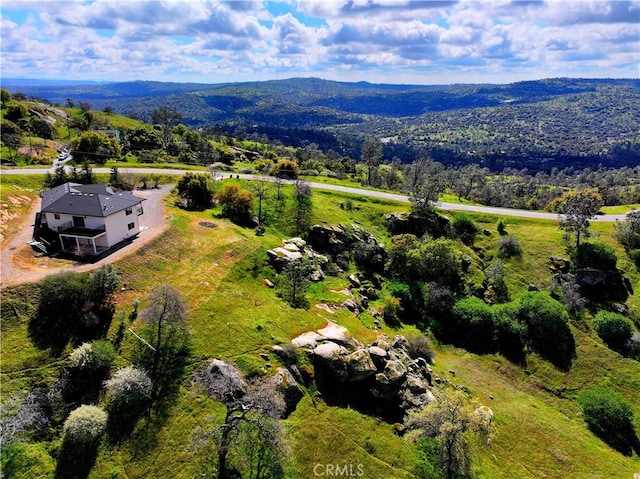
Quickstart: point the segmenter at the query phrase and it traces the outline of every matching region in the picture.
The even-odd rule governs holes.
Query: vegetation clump
[[[613,448],[626,455],[631,455],[633,451],[640,455],[640,443],[633,426],[633,412],[629,403],[617,393],[605,388],[598,388],[583,393],[580,397],[584,418],[590,430]]]

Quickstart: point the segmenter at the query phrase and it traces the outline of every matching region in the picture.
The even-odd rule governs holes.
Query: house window
[[[135,225],[134,225],[133,221],[132,223],[129,223],[128,226],[128,230],[129,230],[133,229]]]
[[[60,214],[56,213],[54,213],[54,219],[59,220],[60,220]]]
[[[138,216],[142,215],[144,213],[143,208],[144,207],[140,206],[137,208],[137,212]]]
[[[125,211],[127,216],[132,214],[132,208],[127,208]]]
[[[73,216],[73,226],[78,227],[85,227],[85,224],[84,217],[77,216]]]

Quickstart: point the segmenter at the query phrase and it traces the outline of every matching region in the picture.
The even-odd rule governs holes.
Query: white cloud
[[[462,0],[457,2],[398,0],[284,0],[268,3],[257,1],[184,0],[138,1],[125,0],[61,1],[2,0],[2,68],[5,76],[59,77],[97,79],[165,79],[170,74],[174,79],[223,81],[293,76],[300,73],[327,77],[345,75],[354,80],[401,77],[426,79],[425,72],[441,72],[442,76],[463,81],[490,76],[498,81],[539,77],[546,73],[564,76],[640,76],[640,1],[556,1]],[[27,9],[27,17],[13,13]]]

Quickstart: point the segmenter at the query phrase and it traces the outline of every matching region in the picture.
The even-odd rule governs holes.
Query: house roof
[[[129,192],[115,192],[109,187],[103,184],[83,185],[69,182],[54,188],[43,193],[41,211],[46,212],[83,216],[106,217],[123,210],[140,204],[144,199],[135,196]]]

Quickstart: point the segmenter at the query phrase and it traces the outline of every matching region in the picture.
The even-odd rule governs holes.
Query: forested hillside
[[[342,83],[312,78],[216,85],[140,82],[63,86],[8,85],[10,92],[18,91],[62,105],[69,100],[90,102],[94,109],[106,108],[147,121],[152,111],[162,105],[169,105],[182,112],[184,124],[220,128],[228,133],[265,135],[286,145],[301,146],[312,141],[325,151],[332,149],[357,158],[365,136],[375,136],[384,140],[386,157],[396,157],[405,162],[413,160],[417,147],[427,147],[435,158],[445,163],[467,164],[473,162],[498,170],[506,166],[544,170],[559,167],[636,166],[640,153],[640,83],[636,80],[555,79],[514,83],[509,85],[460,85],[444,86],[380,85],[365,83]]]

